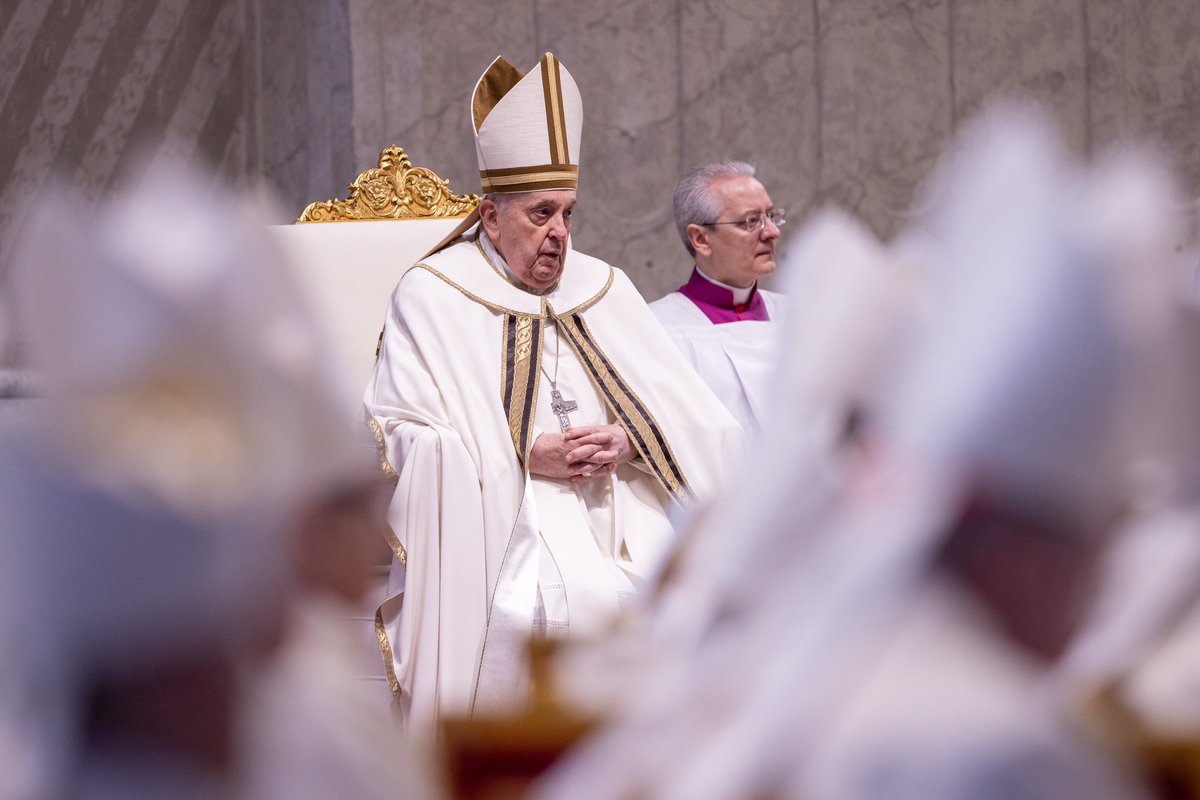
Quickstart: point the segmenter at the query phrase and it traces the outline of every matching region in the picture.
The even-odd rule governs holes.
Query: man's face
[[[568,239],[576,202],[576,191],[572,189],[518,193],[499,206],[486,200],[480,207],[481,218],[487,234],[518,279],[531,288],[540,291],[552,288],[558,281],[563,271]]]
[[[736,223],[707,226],[689,225],[689,233],[696,252],[696,262],[704,273],[725,284],[747,289],[757,280],[773,273],[776,267],[776,242],[780,235],[779,228],[768,218],[762,228],[748,231]],[[752,177],[717,178],[711,185],[711,190],[722,210],[715,222],[734,222],[761,215],[765,215],[774,209],[771,199],[760,182]]]

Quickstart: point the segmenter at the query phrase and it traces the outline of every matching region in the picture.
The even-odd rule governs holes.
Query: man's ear
[[[479,210],[481,221],[485,231],[490,239],[495,242],[499,236],[498,209],[495,203],[489,199],[485,199],[480,203]]]
[[[687,235],[693,249],[697,255],[706,257],[712,254],[712,249],[708,239],[710,232],[706,227],[694,223],[687,226]]]

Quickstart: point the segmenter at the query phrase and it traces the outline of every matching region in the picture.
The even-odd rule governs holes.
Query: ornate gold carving
[[[364,171],[347,187],[350,192],[348,199],[310,203],[296,222],[313,222],[359,220],[441,218],[466,216],[479,204],[481,197],[473,194],[459,195],[451,193],[447,181],[428,168],[414,166],[402,147],[390,146],[381,151],[378,167]]]

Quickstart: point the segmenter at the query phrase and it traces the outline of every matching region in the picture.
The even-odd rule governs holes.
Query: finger
[[[594,432],[586,435],[564,440],[564,445],[568,447],[575,447],[587,444],[607,446],[611,443],[611,437],[603,432]]]
[[[573,426],[563,433],[564,438],[568,440],[572,440],[589,436],[594,434],[603,430],[602,426]]]
[[[612,443],[600,441],[601,442],[594,442],[589,440],[568,447],[563,457],[569,462],[584,460],[591,457],[594,453],[606,450],[613,449]]]
[[[583,462],[593,460],[595,455],[603,450],[599,444],[586,444],[567,453],[565,460],[569,465],[573,465]]]
[[[598,466],[606,465],[615,462],[619,454],[617,450],[602,450],[598,448],[588,459],[588,461]]]

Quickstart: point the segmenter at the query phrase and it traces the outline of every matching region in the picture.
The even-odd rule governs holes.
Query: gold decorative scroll
[[[414,166],[402,147],[390,146],[381,151],[378,167],[364,171],[348,187],[350,193],[347,199],[310,203],[296,222],[316,222],[358,220],[386,220],[461,217],[468,215],[480,202],[480,195],[455,195],[449,189],[448,182],[428,168]]]

